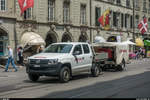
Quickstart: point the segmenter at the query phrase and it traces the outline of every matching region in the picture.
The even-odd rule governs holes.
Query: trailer
[[[91,44],[91,45],[93,52],[94,56],[93,61],[95,63],[99,66],[102,66],[100,67],[104,70],[108,68],[114,68],[116,70],[121,71],[125,69],[126,65],[126,64],[129,60],[129,45],[124,43],[114,42],[103,42],[101,43],[95,43]]]

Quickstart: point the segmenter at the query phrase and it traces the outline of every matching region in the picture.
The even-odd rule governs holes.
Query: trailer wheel
[[[121,64],[117,66],[117,70],[119,71],[123,71],[125,69],[126,65],[125,60],[123,60]]]
[[[99,65],[93,64],[91,71],[92,76],[94,77],[98,77],[102,71],[103,70],[99,67],[97,66]]]

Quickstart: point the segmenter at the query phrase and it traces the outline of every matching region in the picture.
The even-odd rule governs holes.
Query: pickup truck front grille
[[[48,61],[50,60],[47,60],[43,59],[45,60],[41,59],[32,59],[31,61],[30,59],[30,64],[48,64]]]

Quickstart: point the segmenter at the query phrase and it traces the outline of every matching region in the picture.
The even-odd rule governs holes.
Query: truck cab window
[[[81,45],[76,45],[73,52],[74,53],[77,51],[81,52],[79,53],[82,54],[82,50]]]
[[[90,53],[89,46],[86,44],[81,45],[83,46],[84,54],[89,54]]]

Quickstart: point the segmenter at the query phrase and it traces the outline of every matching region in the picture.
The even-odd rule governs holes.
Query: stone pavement
[[[149,62],[150,60],[150,58],[143,58],[141,59],[136,59],[138,60],[132,59],[130,60],[130,64],[142,64],[144,62]]]
[[[5,70],[5,66],[1,65],[0,66],[0,78],[5,78],[11,76],[12,78],[15,74],[19,74],[20,73],[21,75],[22,72],[25,73],[25,68],[26,70],[25,66],[16,65],[18,70],[16,73],[15,71],[11,65],[9,67],[8,72],[2,72]]]

